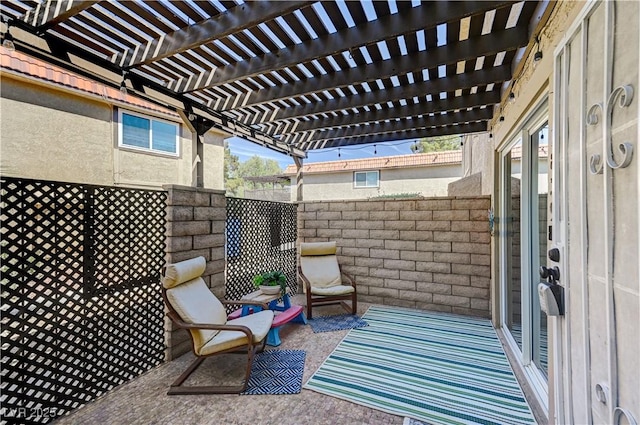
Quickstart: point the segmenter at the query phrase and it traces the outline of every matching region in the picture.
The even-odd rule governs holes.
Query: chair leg
[[[201,364],[205,359],[205,357],[197,357],[182,375],[175,380],[171,385],[167,395],[183,395],[206,394],[229,394],[240,393],[246,390],[249,380],[255,352],[257,348],[252,346],[247,348],[247,366],[244,379],[242,385],[232,386],[181,386],[184,382]],[[265,338],[262,345],[264,349]]]
[[[171,387],[178,387],[183,384],[186,379],[200,366],[205,359],[204,357],[197,357],[190,365],[171,385]]]

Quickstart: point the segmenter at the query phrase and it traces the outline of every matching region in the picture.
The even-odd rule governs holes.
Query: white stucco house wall
[[[135,96],[75,74],[21,53],[0,48],[0,173],[4,176],[101,185],[159,189],[166,184],[174,184],[224,189],[223,173],[224,139],[229,135],[211,130],[197,140],[189,122],[176,113]],[[198,178],[195,168],[202,162],[202,173]]]
[[[426,197],[447,196],[447,184],[459,179],[462,175],[461,161],[462,155],[460,150],[417,154],[313,163],[304,164],[302,169],[303,181],[303,200],[363,199],[384,196],[405,195],[409,194]],[[293,189],[297,184],[295,165],[290,165],[283,174],[291,176]],[[292,189],[292,200],[296,199],[294,191]]]

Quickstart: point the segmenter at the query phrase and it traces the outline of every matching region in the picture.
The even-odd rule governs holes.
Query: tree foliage
[[[253,189],[265,187],[265,183],[254,182],[247,180],[246,177],[254,177],[267,176],[281,174],[283,171],[276,160],[270,159],[265,159],[255,155],[245,162],[240,162],[238,156],[232,154],[227,143],[225,143],[224,154],[225,154],[224,173],[225,188],[228,195],[238,197],[244,197],[244,189]]]
[[[243,188],[243,181],[238,172],[240,163],[238,156],[232,154],[227,141],[225,142],[224,151],[224,184],[228,195],[233,196],[240,196]]]
[[[415,145],[411,145],[411,149],[416,153],[439,152],[444,151],[457,150],[461,149],[461,145],[462,137],[458,135],[447,135],[445,136],[440,136],[423,138],[417,141]]]
[[[276,160],[270,159],[265,159],[255,155],[246,161],[241,163],[238,168],[238,175],[241,177],[254,177],[275,175],[283,172]],[[262,184],[246,181],[246,187],[252,189],[260,186]]]

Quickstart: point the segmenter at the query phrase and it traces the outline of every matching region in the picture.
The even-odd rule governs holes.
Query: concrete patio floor
[[[67,416],[58,419],[54,424],[162,424],[261,425],[276,424],[280,425],[367,424],[402,424],[404,418],[303,389],[299,395],[196,395],[166,396],[168,387],[187,367],[194,357],[190,352],[171,362],[166,363],[111,391]],[[282,328],[280,332],[282,343],[279,347],[267,347],[267,349],[294,349],[307,351],[303,381],[305,383],[344,337],[349,330],[319,333],[313,333],[311,327],[292,323]],[[243,374],[246,356],[230,354],[207,359],[188,381],[189,385],[212,383],[222,376],[236,383],[240,381]],[[338,306],[325,306],[314,310],[314,316],[340,314],[346,312]],[[363,315],[370,305],[360,303],[357,311]],[[304,304],[302,299],[293,300],[297,303]]]
[[[194,359],[192,354],[188,353],[173,361],[161,365],[126,384],[120,386],[72,413],[55,421],[55,425],[98,424],[121,425],[147,424],[230,425],[318,425],[351,424],[374,425],[403,424],[404,418],[304,389],[299,394],[291,395],[192,395],[170,396],[166,394],[170,384],[183,372]],[[306,354],[303,384],[308,380],[346,335],[349,330],[318,333],[313,333],[311,326],[291,323],[280,329],[282,344],[278,347],[267,347],[267,349],[287,349],[304,350]],[[244,373],[246,356],[237,354],[228,354],[207,359],[189,379],[186,385],[235,384],[240,382]],[[530,388],[522,388],[538,423],[547,423],[540,405],[535,404]],[[339,305],[314,308],[314,317],[346,313]],[[358,303],[358,314],[362,316],[372,304]],[[295,295],[292,301],[296,304],[305,305],[304,295]],[[499,331],[499,336],[504,346],[504,339]]]

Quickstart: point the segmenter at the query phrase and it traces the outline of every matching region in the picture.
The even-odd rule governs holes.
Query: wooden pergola
[[[509,94],[509,85],[526,50],[534,48],[536,24],[552,10],[554,2],[474,1],[251,1],[233,0],[139,1],[5,0],[0,5],[3,38],[12,38],[16,49],[116,87],[121,86],[144,98],[176,110],[201,134],[214,127],[300,159],[308,150],[443,135],[485,132],[499,105]]]

